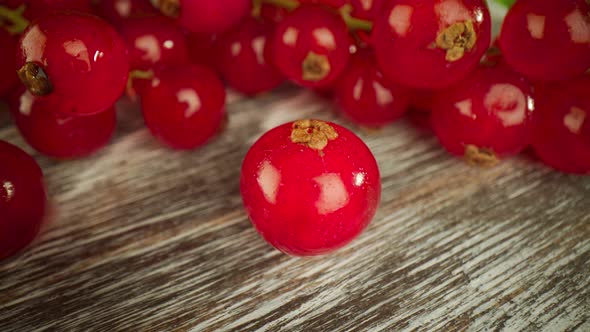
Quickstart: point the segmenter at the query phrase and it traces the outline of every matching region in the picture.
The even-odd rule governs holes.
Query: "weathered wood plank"
[[[242,211],[238,185],[240,164],[251,143],[266,130],[289,120],[310,116],[334,120],[329,104],[308,92],[286,88],[255,101],[232,98],[230,129],[205,148],[191,153],[167,151],[149,137],[136,110],[122,114],[119,131],[110,147],[89,159],[66,162],[53,161],[34,153],[44,169],[55,210],[53,220],[35,246],[16,258],[0,263],[0,331],[87,331],[91,330],[142,331],[188,330],[199,331],[246,330],[277,331],[362,331],[423,330],[590,331],[590,179],[559,174],[523,157],[488,170],[473,169],[448,156],[428,133],[415,130],[405,120],[376,134],[360,133],[378,158],[383,178],[383,200],[379,213],[367,231],[348,247],[324,258],[292,258],[276,252],[259,238]],[[0,138],[25,146],[12,126],[2,126]]]

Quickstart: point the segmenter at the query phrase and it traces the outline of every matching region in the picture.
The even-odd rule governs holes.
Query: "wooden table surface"
[[[13,259],[0,263],[0,331],[448,331],[590,331],[590,178],[559,174],[524,156],[485,170],[472,168],[447,155],[428,132],[415,129],[406,119],[377,133],[359,133],[373,151],[382,169],[383,198],[379,213],[366,231],[351,245],[331,255],[312,258],[292,258],[273,249],[260,238],[250,224],[240,203],[239,176],[241,162],[250,145],[265,131],[284,122],[309,116],[343,123],[332,115],[330,104],[307,91],[285,88],[252,101],[233,95],[229,103],[230,122],[228,130],[208,146],[193,152],[176,152],[165,149],[150,137],[137,110],[121,111],[118,132],[109,147],[89,159],[74,161],[53,161],[33,153],[44,169],[54,210],[52,221],[36,244]],[[0,138],[25,147],[14,127],[2,121]]]

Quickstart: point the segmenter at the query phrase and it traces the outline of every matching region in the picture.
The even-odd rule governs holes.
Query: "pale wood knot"
[[[474,29],[473,22],[469,20],[462,22],[457,22],[444,29],[437,35],[436,42],[437,47],[447,51],[445,57],[447,61],[452,62],[460,60],[465,55],[466,51],[472,50],[477,41],[477,35]]]
[[[326,147],[329,141],[334,140],[338,137],[338,134],[333,127],[324,121],[306,119],[296,121],[293,123],[291,135],[291,139],[293,143],[304,145],[312,149],[320,151]]]

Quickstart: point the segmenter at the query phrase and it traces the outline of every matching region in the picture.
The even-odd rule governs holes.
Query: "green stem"
[[[266,3],[267,4],[273,5],[280,8],[284,8],[290,11],[294,10],[300,6],[300,4],[298,0],[259,0],[262,4]]]
[[[349,29],[354,31],[358,30],[367,31],[371,31],[373,27],[373,22],[368,20],[364,20],[352,17],[351,15],[353,8],[351,4],[346,4],[339,9],[339,12]]]
[[[351,16],[353,9],[352,5],[348,4],[338,9],[338,12],[350,30],[354,31],[358,30],[367,31],[371,31],[373,27],[373,22],[356,18]],[[280,8],[284,8],[290,11],[294,10],[300,6],[300,2],[297,0],[253,0],[253,6],[252,15],[255,17],[259,17],[262,4],[269,4]]]
[[[13,10],[4,6],[0,6],[0,21],[4,27],[10,34],[14,35],[21,34],[26,28],[30,23],[23,15],[25,9],[24,5]],[[4,22],[9,22],[10,26],[4,26]]]
[[[133,81],[136,79],[149,80],[153,78],[154,76],[154,72],[150,70],[146,71],[142,70],[134,70],[129,73],[126,89],[127,95],[132,98],[135,98],[137,95],[136,91],[133,88]]]

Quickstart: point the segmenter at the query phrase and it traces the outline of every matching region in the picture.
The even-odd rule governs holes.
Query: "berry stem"
[[[0,6],[0,24],[2,26],[12,35],[17,35],[22,33],[30,23],[27,19],[22,16],[25,10],[25,6],[23,5],[13,10],[4,6]],[[10,25],[5,25],[7,21]]]
[[[351,4],[347,4],[338,9],[338,12],[350,30],[355,31],[359,30],[366,31],[371,31],[373,27],[373,22],[368,20],[359,19],[354,17],[351,15],[353,8]],[[262,4],[269,4],[280,8],[284,8],[290,11],[294,10],[300,6],[300,2],[297,0],[253,0],[253,4],[252,15],[255,17],[259,17]]]
[[[339,10],[340,15],[345,22],[349,29],[354,31],[357,30],[367,31],[371,31],[373,27],[373,22],[352,17],[351,12],[352,14],[353,8],[351,4],[347,4],[342,6]]]
[[[126,92],[129,97],[134,98],[138,95],[133,87],[133,82],[135,79],[150,80],[155,77],[154,76],[154,72],[150,70],[146,71],[142,70],[132,70],[129,74],[127,83],[126,88]]]

